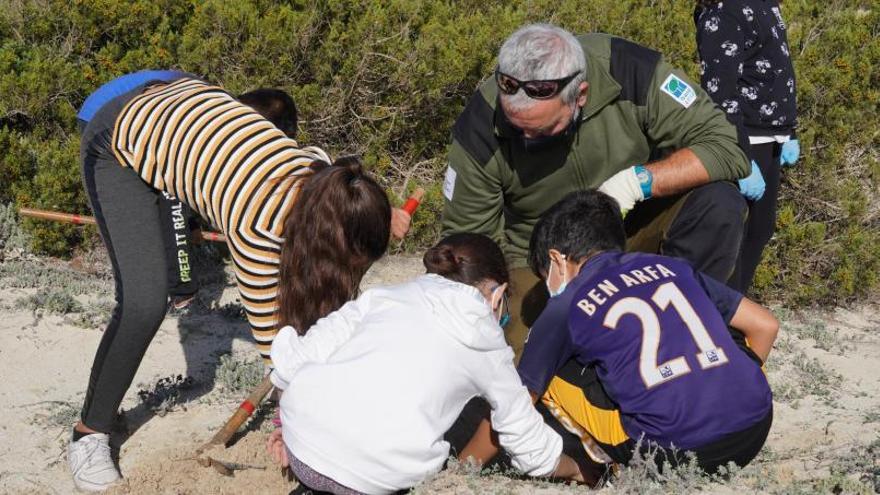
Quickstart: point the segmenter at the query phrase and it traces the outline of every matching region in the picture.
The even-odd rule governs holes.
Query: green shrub
[[[245,0],[191,2],[180,0],[94,0],[73,2],[22,0],[0,0],[0,198],[0,202],[86,213],[88,209],[79,178],[75,111],[92,89],[115,76],[138,69],[169,67],[194,72],[239,93],[260,86],[279,86],[291,92],[301,109],[301,142],[320,144],[333,154],[359,153],[398,201],[417,185],[430,192],[415,219],[412,235],[395,249],[422,249],[436,239],[443,196],[439,193],[451,125],[480,80],[491,73],[498,46],[509,33],[525,22],[550,20],[575,32],[602,31],[620,35],[663,51],[669,60],[697,77],[692,2],[584,0],[529,1],[329,0],[324,2]],[[783,4],[799,83],[801,163],[784,172],[778,229],[755,279],[760,298],[798,304],[838,303],[863,298],[880,284],[880,207],[871,199],[877,195],[880,159],[876,126],[880,118],[880,12],[865,0],[799,1]],[[63,254],[90,237],[89,231],[67,225],[27,221],[36,251]]]
[[[263,380],[264,366],[261,361],[247,359],[240,357],[236,357],[231,354],[225,354],[220,357],[219,365],[216,370],[214,379],[220,386],[221,390],[225,393],[233,395],[244,395],[249,393]]]
[[[13,206],[9,204],[0,203],[0,261],[2,261],[6,252],[16,250],[24,250],[30,245],[30,240],[27,235],[22,229],[19,222]]]
[[[70,292],[63,289],[56,288],[46,291],[42,291],[32,295],[19,298],[14,302],[18,309],[24,309],[40,314],[45,313],[49,314],[66,315],[70,313],[77,313],[83,311],[83,306],[74,297]]]

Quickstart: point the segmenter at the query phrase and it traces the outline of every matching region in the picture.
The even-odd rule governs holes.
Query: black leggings
[[[197,290],[197,284],[194,278],[192,266],[193,260],[191,238],[191,226],[193,218],[192,210],[185,204],[176,198],[164,192],[160,194],[158,204],[162,226],[163,241],[165,245],[167,262],[168,290],[170,296],[192,296]]]
[[[760,262],[764,248],[769,242],[775,230],[778,192],[780,183],[781,167],[779,161],[781,150],[781,144],[773,143],[751,145],[751,159],[756,161],[766,183],[766,187],[763,197],[757,201],[749,201],[749,210],[739,257],[735,270],[727,284],[745,295],[752,285],[757,266]]]
[[[167,255],[168,283],[169,296],[192,296],[197,290],[197,284],[194,277],[192,265],[192,248],[191,229],[196,219],[191,209],[179,200],[164,192],[159,198],[158,205],[162,222],[162,232]],[[77,119],[78,130],[83,137],[89,122],[81,119]]]
[[[164,318],[167,309],[168,281],[165,249],[158,205],[160,195],[131,169],[122,167],[113,154],[110,147],[113,127],[117,116],[126,103],[143,89],[138,88],[107,103],[90,122],[83,132],[81,155],[84,184],[114,271],[116,304],[95,356],[81,415],[82,422],[89,428],[106,433],[112,430],[118,409],[150,343]]]

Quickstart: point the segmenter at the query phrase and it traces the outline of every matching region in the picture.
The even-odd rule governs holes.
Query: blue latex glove
[[[784,166],[793,166],[798,160],[800,152],[799,142],[796,138],[783,143],[780,158],[780,164]]]
[[[741,194],[748,199],[752,201],[757,201],[763,196],[766,186],[765,181],[757,164],[753,159],[751,162],[751,174],[747,177],[738,181]]]

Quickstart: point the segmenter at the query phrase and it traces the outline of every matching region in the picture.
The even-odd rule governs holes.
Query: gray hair
[[[565,87],[561,94],[562,102],[573,106],[579,93],[578,87],[586,78],[586,61],[583,49],[577,39],[568,31],[550,24],[538,23],[524,26],[515,32],[503,43],[498,56],[498,70],[518,80],[542,80],[563,78],[579,71],[579,75]],[[522,90],[513,95],[501,94],[501,98],[507,107],[513,110],[525,110],[538,102],[528,97]]]

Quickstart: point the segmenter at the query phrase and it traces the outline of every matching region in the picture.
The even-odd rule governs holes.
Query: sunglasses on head
[[[573,80],[582,72],[578,71],[568,76],[557,79],[539,80],[521,81],[500,71],[496,68],[495,75],[496,81],[501,92],[508,95],[512,95],[521,89],[530,98],[540,100],[549,99],[557,95]]]

